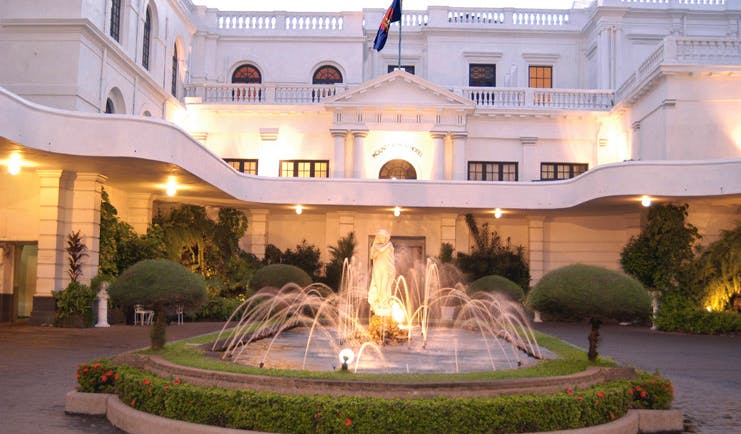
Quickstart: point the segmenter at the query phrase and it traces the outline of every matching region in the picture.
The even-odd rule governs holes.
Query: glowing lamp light
[[[19,153],[14,153],[10,155],[7,164],[7,170],[10,175],[16,175],[20,173],[22,165],[21,157]]]
[[[170,176],[166,185],[166,194],[170,197],[174,197],[177,192],[178,186],[174,176]]]
[[[393,213],[395,217],[399,217],[401,213],[401,208],[397,206],[396,206],[393,211]]]
[[[297,215],[301,215],[303,211],[303,209],[302,205],[298,205],[295,207],[295,211]]]
[[[342,365],[341,369],[345,372],[348,368],[348,364],[352,363],[354,359],[354,353],[351,348],[346,348],[342,350],[341,350],[339,354],[339,360]]]
[[[641,202],[642,206],[646,207],[650,207],[652,202],[652,199],[648,196],[647,195],[643,195],[641,198]]]
[[[711,312],[712,310],[711,306],[709,305],[705,307],[708,312]]]
[[[494,212],[494,215],[496,219],[498,219],[502,217],[503,213],[501,209],[500,208],[496,208]]]

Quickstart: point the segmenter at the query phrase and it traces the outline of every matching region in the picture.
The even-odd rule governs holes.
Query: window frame
[[[495,182],[515,182],[519,181],[519,164],[515,161],[469,161],[467,169],[467,179],[470,181]],[[472,166],[472,165],[481,164],[481,179],[472,179]],[[509,166],[514,165],[514,180],[510,179],[504,179],[505,172],[505,166]],[[487,179],[487,174],[489,173],[496,174],[496,179]],[[490,167],[496,170],[487,170]]]
[[[230,158],[223,158],[223,160],[233,168],[239,172],[245,174],[258,176],[259,164],[258,159],[252,159]],[[250,170],[246,170],[245,166],[249,164],[250,165],[254,164],[254,172],[251,167]]]
[[[232,73],[231,78],[231,83],[236,84],[262,84],[262,74],[258,67],[253,64],[248,63],[244,63],[236,67]],[[242,78],[237,78],[236,76],[238,72],[243,69],[250,70],[254,71],[257,75],[257,79],[256,80],[250,77]]]
[[[146,9],[145,15],[145,19],[143,31],[142,48],[142,66],[149,71],[150,67],[149,60],[150,60],[151,42],[152,20],[152,16],[151,5],[148,5]]]
[[[415,65],[410,65],[412,64],[406,65],[402,64],[401,67],[404,71],[412,75],[417,75],[415,74],[416,70]],[[395,71],[399,66],[398,64],[390,64],[388,65],[387,66],[387,73],[390,73]]]
[[[469,63],[468,74],[468,87],[496,87],[496,63]],[[484,69],[491,68],[491,80],[487,79],[485,80],[480,78],[474,79],[473,77],[474,69],[479,68]],[[478,80],[478,84],[473,83]],[[488,76],[488,70],[487,73]]]
[[[109,35],[115,40],[120,43],[121,19],[121,4],[122,0],[111,0],[110,17],[110,24]]]
[[[179,64],[178,51],[177,46],[177,42],[173,45],[172,68],[172,74],[171,81],[172,79],[171,88],[171,94],[176,98],[178,98],[177,92],[178,88]]]
[[[528,87],[532,88],[545,89],[553,89],[553,65],[535,65],[528,65]],[[549,71],[548,77],[542,76],[543,77],[538,76],[538,71],[545,71]],[[538,84],[545,84],[538,81],[546,80],[546,78],[549,82],[549,86],[537,85]],[[536,72],[536,77],[533,77],[533,73],[534,69]],[[533,86],[533,80],[535,80],[535,86]]]
[[[344,78],[342,72],[335,65],[325,64],[320,66],[316,69],[312,75],[312,84],[317,85],[329,85],[340,84],[344,82]],[[335,80],[323,78],[316,78],[323,71],[331,71],[335,73],[340,80]]]
[[[313,160],[300,159],[296,160],[279,160],[279,177],[308,178],[329,178],[329,160]],[[300,164],[309,163],[309,176],[301,176],[301,169]],[[317,176],[317,164],[324,164],[325,166],[323,176]],[[284,164],[293,164],[291,175],[284,174]]]
[[[588,163],[557,162],[541,162],[540,169],[540,181],[556,181],[570,179],[587,172],[589,169]],[[546,166],[551,166],[552,170],[548,172],[553,174],[553,178],[548,178],[544,177]],[[568,177],[559,177],[559,174],[563,173],[562,169],[568,169]]]

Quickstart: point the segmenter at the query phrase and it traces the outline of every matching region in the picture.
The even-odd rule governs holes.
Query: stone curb
[[[159,356],[134,354],[129,353],[115,358],[113,363],[124,364],[146,370],[162,377],[179,377],[190,384],[207,387],[212,386],[231,389],[245,389],[286,394],[330,394],[334,396],[346,396],[391,398],[472,397],[476,398],[520,394],[546,394],[564,391],[568,388],[585,388],[609,381],[638,378],[634,368],[614,367],[588,367],[585,371],[563,376],[495,380],[424,383],[371,382],[365,381],[297,378],[218,372],[174,364]]]
[[[100,394],[71,391],[67,393],[65,400],[65,413],[76,414],[105,415],[111,424],[124,431],[131,434],[231,434],[265,434],[256,431],[240,430],[203,425],[171,419],[154,415],[134,409],[121,402],[117,395],[111,394]],[[677,410],[629,410],[626,416],[610,423],[580,429],[552,431],[547,434],[624,434],[681,432],[683,428],[683,414]]]

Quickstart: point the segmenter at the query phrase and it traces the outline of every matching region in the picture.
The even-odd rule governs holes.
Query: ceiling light
[[[7,170],[10,175],[16,175],[20,173],[22,165],[21,157],[19,153],[15,152],[12,153],[7,161]]]
[[[303,211],[303,209],[302,205],[298,205],[295,207],[295,211],[297,215],[301,215]]]
[[[502,218],[503,212],[500,208],[496,208],[494,211],[494,215],[496,219]]]
[[[650,207],[652,202],[652,198],[646,195],[643,195],[641,198],[641,204],[645,207]]]
[[[397,206],[396,206],[393,211],[393,213],[395,217],[399,217],[401,213],[401,208]]]
[[[176,196],[175,195],[177,191],[178,187],[178,186],[174,176],[170,176],[166,185],[166,194],[170,197]]]

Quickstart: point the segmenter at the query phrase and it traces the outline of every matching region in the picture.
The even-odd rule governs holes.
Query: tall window
[[[379,173],[379,179],[417,179],[416,171],[410,163],[404,160],[398,159],[388,161],[380,170]]]
[[[401,69],[410,74],[414,75],[415,73],[415,66],[413,65],[401,65]],[[398,64],[393,64],[395,65],[388,65],[387,68],[387,72],[390,73],[394,71],[398,68],[399,68]]]
[[[242,173],[253,175],[258,175],[258,159],[239,159],[225,158],[224,161],[226,162],[236,170]]]
[[[552,66],[535,66],[531,65],[529,68],[529,87],[534,88],[553,88],[552,77]]]
[[[260,71],[253,65],[245,64],[247,65],[242,65],[237,68],[232,75],[231,83],[261,83],[262,80]]]
[[[142,64],[144,68],[149,69],[150,52],[151,42],[151,30],[152,26],[151,13],[151,8],[149,5],[146,10],[143,35],[142,58]]]
[[[552,163],[541,163],[541,180],[559,180],[572,178],[581,174],[588,170],[588,164],[582,163]]]
[[[468,162],[468,180],[477,181],[518,181],[518,162],[499,162],[477,161]]]
[[[342,73],[335,67],[330,65],[326,65],[321,67],[316,70],[313,76],[312,83],[315,84],[334,84],[343,82]]]
[[[110,35],[116,40],[120,42],[120,31],[121,9],[121,0],[112,0],[111,7]]]
[[[494,87],[496,84],[496,65],[492,64],[469,64],[469,86],[476,87]]]
[[[105,112],[107,114],[113,114],[115,113],[115,109],[113,101],[112,102],[111,98],[106,99]]]
[[[173,48],[172,66],[171,89],[171,94],[177,98],[178,81],[179,69],[179,64],[178,66],[179,61],[178,56],[177,44],[175,44]]]
[[[279,176],[284,177],[318,178],[328,178],[329,174],[329,165],[328,160],[281,160],[280,165]]]

